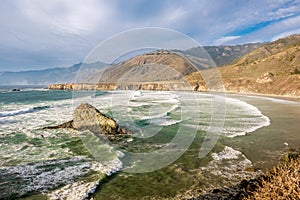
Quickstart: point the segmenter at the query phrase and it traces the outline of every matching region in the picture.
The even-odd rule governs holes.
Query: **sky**
[[[170,29],[183,33],[197,41],[201,45],[229,45],[270,41],[296,33],[300,33],[300,0],[170,0],[48,0],[2,0],[0,6],[0,71],[18,71],[70,66],[83,60],[95,46],[116,34],[133,29],[147,27],[158,27]]]

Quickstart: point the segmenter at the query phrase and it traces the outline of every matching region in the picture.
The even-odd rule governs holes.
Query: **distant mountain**
[[[81,79],[81,82],[90,83],[96,83],[100,82],[107,83],[126,82],[145,82],[162,81],[177,80],[190,73],[197,71],[191,63],[196,63],[200,69],[208,69],[208,62],[199,58],[194,58],[190,59],[167,50],[159,50],[155,51],[136,56],[120,63],[108,66],[104,71],[100,71],[92,73],[85,79]]]
[[[205,46],[203,47],[213,59],[217,66],[222,66],[227,64],[231,64],[232,62],[248,53],[264,44],[262,43],[248,43],[250,44],[237,45],[231,46],[225,45],[227,46]],[[191,53],[192,49],[187,52]]]
[[[222,85],[217,84],[220,77],[226,91],[232,92],[270,94],[275,95],[300,96],[300,35],[293,35],[288,37],[280,39],[276,41],[262,44],[242,45],[227,47],[205,47],[211,52],[216,52],[210,56],[217,58],[224,63],[231,63],[222,67],[212,68],[206,52],[200,47],[191,49],[184,51],[174,51],[160,50],[136,56],[125,61],[107,67],[99,70],[83,70],[83,77],[76,83],[98,83],[97,89],[124,89],[169,90],[188,90],[207,91],[208,87],[213,87],[214,90],[220,90]],[[64,84],[51,86],[52,89],[88,89],[90,84],[76,84],[71,85]],[[198,72],[194,67],[195,64],[202,71]],[[183,81],[187,81],[189,83],[180,85]],[[232,62],[232,58],[238,58]],[[119,84],[120,82],[125,84]]]
[[[91,64],[85,64],[79,63],[67,68],[53,68],[42,70],[35,70],[15,72],[4,72],[0,73],[0,85],[46,85],[56,83],[88,82],[98,82],[99,77],[101,77],[103,81],[110,82],[119,79],[123,73],[127,72],[127,76],[130,73],[136,77],[141,75],[142,71],[138,72],[140,68],[135,68],[135,72],[129,70],[134,67],[132,66],[138,65],[144,62],[151,64],[151,71],[149,65],[147,74],[145,71],[145,67],[143,67],[143,80],[151,80],[155,77],[158,81],[163,78],[174,79],[174,77],[166,77],[166,75],[173,76],[178,72],[185,76],[193,70],[189,64],[190,62],[197,66],[198,69],[207,69],[211,64],[209,60],[202,58],[208,58],[204,53],[203,48],[207,51],[217,65],[218,66],[230,63],[237,58],[260,46],[260,42],[254,44],[250,44],[231,46],[213,46],[197,47],[182,51],[175,50],[173,51],[179,54],[183,54],[189,61],[180,58],[174,54],[164,55],[160,55],[159,51],[154,52],[154,54],[150,53],[138,56],[123,62],[110,66],[103,72],[103,68],[106,64],[100,62]],[[173,74],[168,71],[162,72],[160,65],[169,65],[174,68]],[[156,67],[152,64],[157,62]],[[80,68],[80,74],[77,73]]]
[[[81,79],[85,82],[95,83],[101,77],[99,82],[114,83],[124,77],[125,72],[131,79],[138,77],[143,80],[134,80],[137,81],[150,81],[173,80],[178,79],[179,75],[175,75],[176,73],[185,76],[197,70],[193,67],[196,66],[198,70],[204,70],[213,65],[212,61],[208,59],[209,55],[215,63],[219,66],[233,62],[236,59],[257,48],[263,44],[259,43],[255,43],[253,44],[248,44],[232,46],[209,46],[192,48],[184,51],[176,50],[169,51],[165,50],[160,50],[136,56],[130,59],[108,67],[105,71],[98,71],[98,73],[93,73],[88,79]],[[172,70],[175,73],[171,73]]]
[[[0,85],[47,85],[53,83],[70,83],[76,81],[76,76],[78,71],[82,65],[82,63],[78,63],[70,67],[62,68],[56,67],[58,68],[54,68],[42,70],[34,70],[15,72],[4,72],[0,73]],[[83,65],[85,69],[91,68],[90,69],[90,70],[100,68],[104,66],[106,64],[102,63],[98,62],[99,63],[89,64],[85,64]]]
[[[223,67],[218,68],[218,71],[220,71],[225,88],[227,91],[247,93],[255,93],[292,96],[300,96],[300,35],[291,35],[291,36],[274,41],[275,42],[266,43],[234,61],[233,63]],[[198,73],[187,75],[187,79],[191,82],[204,85],[203,80],[199,79]],[[210,74],[210,70],[206,70],[205,74]]]
[[[221,66],[232,63],[232,62],[238,58],[263,45],[263,43],[251,43],[247,44],[230,46],[229,45],[215,46],[209,46],[197,47],[193,48],[183,51],[178,51],[186,55],[197,57],[202,54],[203,54],[203,48],[207,52],[218,67]]]

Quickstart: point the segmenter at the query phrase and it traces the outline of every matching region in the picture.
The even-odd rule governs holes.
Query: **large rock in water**
[[[120,127],[113,118],[111,118],[103,114],[97,109],[93,106],[87,103],[82,103],[74,110],[73,115],[73,120],[64,123],[57,126],[48,127],[42,128],[45,129],[70,128],[72,128],[78,130],[89,130],[96,134],[112,135],[131,134],[133,134],[128,129]]]
[[[103,134],[107,135],[126,134],[128,133],[128,129],[122,128],[117,124],[115,120],[101,113],[101,112],[91,105],[87,103],[83,103],[77,107],[74,111],[73,116],[73,125],[75,129],[80,130],[85,130],[87,129],[95,133]]]

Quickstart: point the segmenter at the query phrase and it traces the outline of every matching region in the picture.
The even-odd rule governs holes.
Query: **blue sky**
[[[183,33],[193,38],[201,45],[240,44],[244,43],[270,41],[295,33],[300,33],[300,0],[189,0],[185,1],[179,0],[101,0],[2,0],[0,6],[0,71],[14,71],[68,66],[82,61],[95,46],[112,35],[135,28],[150,27],[159,27],[173,29]]]

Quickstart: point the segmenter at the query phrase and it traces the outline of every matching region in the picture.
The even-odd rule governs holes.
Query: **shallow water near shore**
[[[134,91],[89,92],[75,98],[71,91],[53,91],[33,89],[19,92],[1,91],[0,98],[0,165],[0,198],[25,198],[34,199],[36,195],[41,195],[46,198],[55,199],[62,195],[66,197],[80,199],[94,197],[94,199],[116,199],[187,198],[203,193],[217,187],[228,186],[237,183],[244,178],[250,178],[258,174],[254,169],[264,169],[273,165],[279,161],[279,157],[287,150],[284,141],[292,147],[300,147],[299,126],[300,103],[292,99],[288,101],[262,97],[230,94],[226,99],[226,115],[222,132],[215,146],[205,158],[199,158],[199,150],[205,139],[206,133],[210,126],[211,116],[211,102],[214,97],[209,94],[160,91],[143,91],[138,93]],[[91,133],[65,129],[53,130],[40,130],[45,126],[60,124],[72,118],[73,103],[80,102],[90,102],[102,112],[114,118],[122,125],[132,129],[135,134],[123,145],[96,143]],[[186,127],[186,130],[196,130],[192,142],[179,158],[167,165],[160,167],[154,171],[143,173],[134,173],[122,172],[122,168],[131,167],[127,152],[151,152],[163,148],[176,136],[181,127]],[[184,116],[182,109],[185,105],[193,105],[190,98],[195,98],[197,102],[197,109],[189,109]],[[90,144],[97,144],[97,152],[105,152],[106,156],[95,159]],[[78,195],[70,194],[75,191]],[[219,104],[225,103],[221,100]]]
[[[225,144],[235,148],[243,152],[252,162],[256,168],[260,168],[264,170],[273,166],[280,160],[280,156],[286,152],[290,148],[294,148],[296,149],[300,147],[300,100],[291,98],[270,97],[260,96],[252,96],[233,94],[227,95],[227,96],[241,100],[257,107],[264,115],[268,116],[272,125],[264,127],[242,137],[236,137],[232,139],[226,140]],[[287,147],[285,143],[289,144]]]

